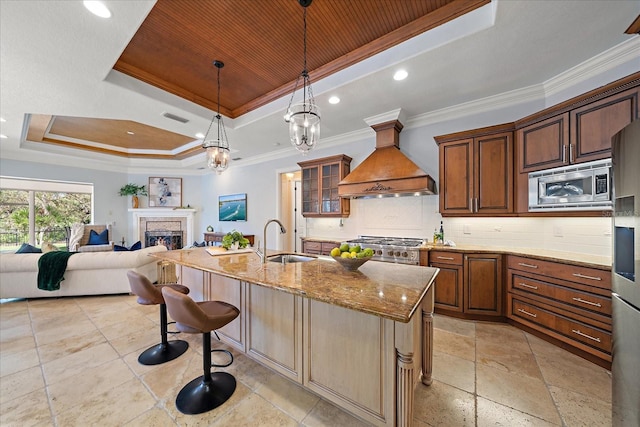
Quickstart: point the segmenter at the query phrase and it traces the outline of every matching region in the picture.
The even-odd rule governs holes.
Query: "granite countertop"
[[[611,270],[612,261],[611,257],[601,256],[588,254],[532,248],[519,248],[495,246],[466,245],[450,246],[428,244],[421,247],[422,250],[438,250],[463,252],[486,253],[498,253],[529,257],[537,259],[555,262],[563,262],[578,266],[593,268],[604,270]]]
[[[254,252],[249,252],[211,256],[204,247],[155,253],[151,256],[186,266],[222,275],[335,305],[404,323],[408,322],[420,306],[423,298],[436,277],[438,269],[426,267],[370,261],[361,266],[357,271],[348,271],[330,257],[319,256],[314,261],[284,264],[273,262],[267,262],[263,264]],[[281,252],[269,251],[270,256]]]

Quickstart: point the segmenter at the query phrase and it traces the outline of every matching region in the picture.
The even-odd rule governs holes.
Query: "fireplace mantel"
[[[159,208],[139,208],[135,209],[131,208],[127,210],[131,212],[133,220],[133,235],[135,240],[139,240],[141,233],[140,226],[142,218],[177,218],[186,220],[186,235],[183,243],[185,246],[194,241],[194,221],[196,209],[181,209]]]

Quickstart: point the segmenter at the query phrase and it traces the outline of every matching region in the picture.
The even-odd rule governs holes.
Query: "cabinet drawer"
[[[561,336],[582,344],[585,346],[610,354],[611,352],[611,334],[606,331],[591,326],[573,319],[562,316],[539,306],[520,300],[513,296],[510,296],[509,313],[509,317],[520,320],[540,326],[544,329],[554,332]]]
[[[341,246],[339,242],[322,242],[321,247],[321,253],[324,255],[330,255],[331,250],[336,247],[337,247]]]
[[[611,316],[611,299],[609,298],[545,282],[511,273],[511,279],[509,283],[509,290],[515,289],[536,295],[553,299],[573,306],[582,309],[596,312],[607,316]]]
[[[446,251],[429,251],[429,262],[432,263],[462,265],[463,261],[463,257],[462,253]]]
[[[303,251],[304,253],[315,254],[319,255],[322,251],[322,243],[317,241],[304,241],[303,244]]]
[[[573,265],[535,259],[511,255],[508,255],[508,268],[566,280],[605,289],[611,289],[611,272],[609,271],[577,266]]]

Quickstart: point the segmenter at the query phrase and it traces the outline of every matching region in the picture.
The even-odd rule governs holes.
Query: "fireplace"
[[[133,235],[130,240],[134,242],[139,240],[143,243],[144,247],[152,246],[158,244],[164,244],[169,249],[179,249],[183,247],[188,246],[190,242],[194,241],[194,225],[195,209],[140,208],[141,209],[129,209],[133,217]]]
[[[166,246],[168,250],[181,249],[183,246],[183,231],[157,230],[155,231],[145,231],[145,242],[144,247],[160,245]]]

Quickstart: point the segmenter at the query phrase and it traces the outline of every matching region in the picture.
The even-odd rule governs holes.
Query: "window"
[[[0,177],[0,251],[14,251],[24,243],[40,246],[44,241],[49,241],[61,248],[66,249],[67,239],[67,227],[74,223],[91,223],[92,218],[93,184],[26,179],[7,177]]]

